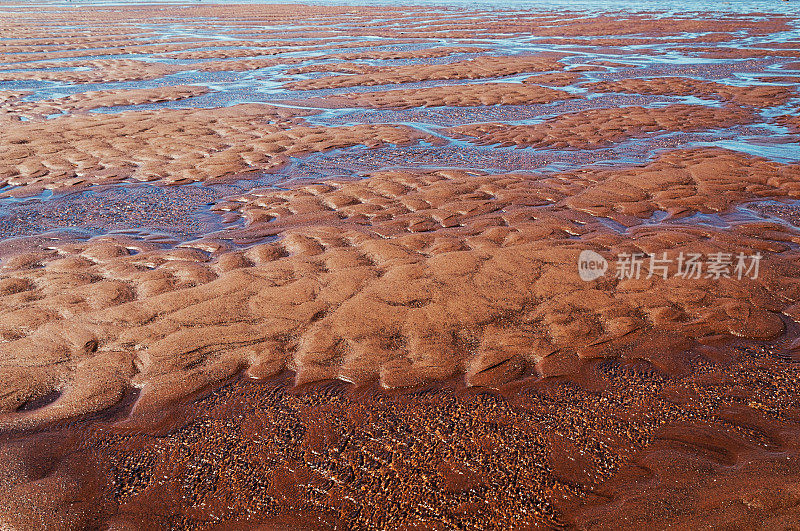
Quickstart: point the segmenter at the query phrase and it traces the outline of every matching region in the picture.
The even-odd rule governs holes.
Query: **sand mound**
[[[315,112],[258,104],[249,104],[215,109],[133,111],[112,115],[81,115],[40,122],[18,122],[0,140],[0,179],[17,189],[5,193],[29,195],[46,188],[50,189],[125,181],[155,181],[170,184],[204,181],[251,171],[263,171],[285,164],[287,157],[361,144],[372,146],[387,144],[404,144],[431,137],[408,127],[384,125],[361,125],[331,128],[302,126],[301,116]]]
[[[406,83],[433,80],[458,79],[475,79],[504,76],[527,72],[544,72],[563,69],[563,65],[554,59],[535,56],[514,56],[500,57],[482,56],[476,59],[454,62],[441,65],[406,65],[376,69],[368,65],[361,66],[353,65],[354,75],[340,76],[328,76],[285,84],[285,88],[293,90],[307,90]]]
[[[694,96],[725,100],[741,105],[749,105],[759,107],[769,107],[783,104],[793,97],[797,95],[793,87],[760,85],[748,86],[728,85],[716,82],[677,77],[662,77],[643,79],[630,79],[582,84],[582,86],[594,92],[625,92],[635,94]]]
[[[13,119],[22,116],[28,119],[41,119],[50,115],[79,113],[104,107],[136,105],[170,101],[176,101],[201,95],[208,93],[208,88],[197,86],[176,85],[178,86],[162,87],[151,89],[122,89],[84,92],[50,100],[28,101],[20,101],[8,96],[0,102],[0,112]]]
[[[604,355],[643,358],[666,371],[682,372],[687,347],[731,337],[773,339],[785,329],[778,312],[786,311],[800,295],[796,251],[781,242],[798,242],[796,233],[777,223],[741,224],[726,230],[677,224],[639,225],[635,219],[658,207],[687,214],[760,197],[798,197],[798,169],[726,151],[709,149],[671,153],[646,168],[569,173],[549,177],[517,175],[485,176],[443,171],[431,173],[384,172],[358,182],[309,185],[286,191],[262,191],[231,199],[251,225],[230,234],[248,248],[211,256],[197,249],[161,250],[107,238],[3,259],[3,373],[7,391],[2,402],[4,426],[27,425],[95,410],[114,404],[131,384],[143,388],[135,412],[144,412],[249,366],[251,375],[266,376],[287,367],[297,372],[297,383],[337,378],[358,383],[377,379],[388,388],[464,374],[468,383],[494,386],[529,372],[543,376],[574,373],[585,360]],[[759,279],[703,278],[687,283],[680,278],[603,279],[588,284],[577,277],[578,252],[589,248],[609,257],[621,252],[762,253],[766,256]],[[14,412],[20,405],[56,390],[62,394],[52,404],[30,412]],[[607,215],[632,226],[626,234],[610,229],[599,217]],[[614,213],[597,205],[619,204]],[[213,242],[196,246],[213,250]],[[259,243],[278,234],[276,242]]]
[[[496,123],[464,125],[450,128],[450,133],[475,138],[474,142],[482,145],[499,144],[504,146],[590,149],[607,146],[635,137],[645,136],[650,133],[679,131],[684,132],[700,131],[712,128],[721,128],[750,123],[755,120],[752,112],[739,107],[730,106],[722,108],[677,104],[664,107],[648,108],[636,106],[582,111],[558,116],[533,125],[511,125]]]
[[[343,106],[382,108],[405,108],[449,106],[514,105],[541,104],[581,97],[567,92],[534,85],[527,85],[508,83],[486,83],[487,84],[445,86],[429,88],[345,94],[339,96],[326,98],[327,102],[341,102]]]

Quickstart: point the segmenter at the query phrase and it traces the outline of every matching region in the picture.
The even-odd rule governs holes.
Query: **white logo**
[[[578,272],[581,279],[588,282],[594,280],[603,276],[608,268],[608,262],[603,256],[591,250],[583,250],[580,254],[578,260]]]

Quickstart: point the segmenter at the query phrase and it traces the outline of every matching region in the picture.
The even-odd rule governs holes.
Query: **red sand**
[[[82,209],[81,194],[148,186],[230,187],[204,214],[223,228],[179,244],[134,232],[83,236],[65,232],[0,240],[0,528],[281,528],[498,529],[690,527],[781,528],[800,524],[797,355],[800,312],[799,164],[715,147],[691,146],[689,138],[731,139],[764,133],[766,120],[797,130],[795,114],[766,119],[761,109],[796,102],[796,77],[782,76],[776,85],[725,83],[728,73],[764,74],[767,65],[789,66],[797,51],[787,43],[720,49],[745,35],[766,37],[791,28],[788,17],[719,14],[666,20],[649,16],[488,13],[459,19],[428,8],[186,5],[179,12],[146,6],[29,9],[7,5],[0,12],[1,81],[49,80],[75,87],[95,82],[158,80],[156,85],[108,88],[43,98],[36,84],[0,91],[0,171],[2,206],[39,205],[52,190],[68,209]],[[525,168],[501,175],[489,168],[385,168],[357,179],[325,178],[260,187],[234,182],[303,169],[305,161],[325,162],[327,152],[371,161],[379,154],[463,148],[464,143],[525,148],[541,156],[612,152],[627,142],[660,148],[646,163],[597,165],[535,173]],[[580,280],[576,262],[585,249],[612,260],[620,253],[762,253],[758,278],[661,278],[645,261],[641,278]],[[284,91],[232,98],[204,75],[251,71]],[[741,64],[633,66],[665,51],[749,59]],[[492,41],[511,37],[538,37],[537,46],[560,45],[548,53],[492,53]],[[154,20],[217,31],[232,40],[166,35],[140,26]],[[345,113],[358,108],[373,121],[332,127],[327,112]],[[427,112],[447,112],[455,127],[425,127],[415,120]],[[540,117],[509,124],[510,109],[541,109]],[[150,104],[157,108],[97,114],[97,109]],[[617,63],[581,54],[585,50],[623,55]],[[685,104],[687,96],[716,100],[719,105]],[[153,59],[103,58],[133,52]],[[192,85],[167,84],[178,72]]]

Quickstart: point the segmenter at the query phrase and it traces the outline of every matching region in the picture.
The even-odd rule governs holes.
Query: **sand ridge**
[[[31,101],[18,101],[24,93],[9,94],[7,101],[0,101],[0,112],[5,118],[12,119],[24,117],[29,120],[36,119],[43,119],[49,115],[71,114],[80,113],[104,107],[137,105],[180,100],[206,94],[210,91],[206,87],[177,85],[168,87],[161,87],[153,89],[141,89],[93,91],[84,92],[50,100]]]
[[[316,105],[328,106],[411,109],[421,107],[454,106],[472,107],[494,105],[510,105],[543,104],[563,100],[580,98],[581,96],[568,92],[530,84],[508,83],[482,83],[473,85],[465,84],[416,89],[387,90],[364,93],[345,93],[327,97],[323,100],[312,102]]]
[[[243,104],[225,108],[147,111],[131,111],[114,115],[78,115],[40,122],[22,122],[0,140],[0,151],[3,157],[0,178],[15,188],[7,193],[28,195],[42,189],[125,181],[159,181],[166,184],[209,180],[247,171],[266,170],[283,165],[289,156],[361,144],[372,145],[409,143],[432,137],[409,127],[382,125],[365,125],[331,128],[302,126],[302,116],[315,112],[260,104]]]
[[[328,76],[320,78],[288,83],[285,88],[295,90],[307,90],[403,83],[445,79],[473,79],[503,76],[527,72],[545,72],[563,69],[563,65],[554,59],[536,56],[516,56],[500,57],[482,56],[475,59],[454,62],[443,65],[405,65],[377,70],[368,66],[362,67],[367,73],[344,76]],[[354,64],[354,71],[358,67]]]
[[[664,107],[648,108],[637,106],[582,111],[558,116],[533,125],[511,125],[494,123],[465,125],[448,129],[453,134],[474,138],[473,142],[483,144],[499,144],[503,146],[536,147],[565,147],[587,149],[611,145],[626,139],[662,131],[676,131],[689,132],[754,122],[754,115],[747,109],[731,105],[721,108],[681,104],[676,104]]]
[[[597,210],[596,201],[615,191],[626,198],[636,196],[626,178],[636,171],[609,170],[538,178],[523,175],[483,176],[441,171],[432,173],[384,172],[350,184],[334,182],[232,198],[251,225],[231,232],[235,240],[255,242],[242,251],[223,252],[212,258],[198,249],[150,250],[108,238],[4,258],[6,343],[1,343],[7,389],[2,420],[5,426],[25,426],[107,407],[116,402],[131,384],[143,389],[133,412],[142,414],[249,366],[251,374],[264,377],[290,367],[299,383],[337,378],[352,382],[378,381],[387,388],[464,374],[467,382],[497,386],[530,371],[541,376],[574,373],[587,358],[621,355],[644,358],[667,372],[684,372],[682,353],[651,348],[655,343],[682,351],[694,342],[737,337],[770,340],[784,331],[779,312],[789,313],[800,277],[792,244],[800,242],[797,232],[772,222],[741,224],[726,230],[677,225],[641,226],[633,216],[647,216],[645,208],[626,207],[615,213]],[[797,168],[733,153],[709,149],[670,154],[642,170],[662,192],[642,189],[640,202],[675,211],[668,201],[684,205],[681,215],[704,210],[722,196],[733,203],[760,197],[797,197]],[[769,257],[758,280],[701,279],[682,285],[680,278],[582,282],[574,269],[579,250],[587,247],[609,255],[621,252],[761,252]],[[55,390],[63,392],[53,404],[30,412],[14,413],[21,403]],[[629,235],[613,231],[594,217],[606,214],[631,226]],[[256,243],[271,235],[281,236],[275,243]],[[37,370],[23,360],[35,356]]]
[[[637,94],[657,94],[691,96],[719,99],[742,105],[765,107],[780,105],[797,96],[795,87],[768,85],[738,86],[715,82],[676,77],[645,78],[635,78],[618,81],[612,81],[588,83],[582,85],[593,92],[627,92]]]
[[[73,83],[88,83],[119,82],[156,79],[175,72],[176,69],[164,64],[140,61],[131,59],[99,59],[90,61],[81,61],[79,66],[89,68],[89,70],[77,70],[55,71],[40,70],[16,72],[0,71],[0,81],[34,80],[39,81],[59,81]],[[71,66],[67,65],[54,64],[50,66]]]

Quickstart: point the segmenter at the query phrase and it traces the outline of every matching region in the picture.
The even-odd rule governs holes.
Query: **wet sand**
[[[800,526],[798,385],[800,352],[800,169],[796,19],[781,15],[700,13],[693,16],[455,11],[433,8],[190,5],[31,9],[0,5],[0,382],[0,525],[14,529],[420,529],[495,529],[724,527],[773,529]],[[677,263],[659,269],[649,256],[753,256],[761,257],[758,275],[716,274],[680,277]],[[578,273],[583,250],[608,260],[609,272],[587,282]],[[645,256],[639,276],[615,276],[615,261],[621,254]]]

